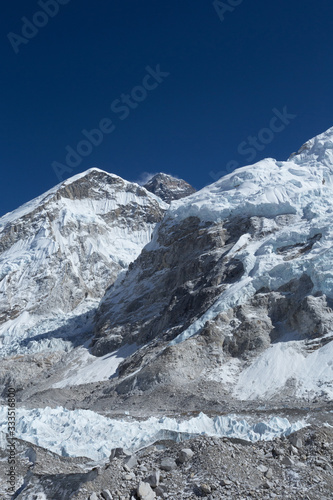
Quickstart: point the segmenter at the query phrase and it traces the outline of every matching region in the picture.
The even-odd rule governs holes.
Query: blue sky
[[[109,2],[102,0],[12,0],[3,4],[0,21],[1,89],[1,143],[0,154],[1,176],[0,215],[12,210],[70,176],[95,166],[134,181],[143,178],[145,172],[167,172],[183,178],[199,189],[233,168],[255,162],[265,157],[285,159],[308,139],[332,126],[332,89],[333,5],[331,0],[315,0],[269,2],[262,0],[191,1],[121,0]]]

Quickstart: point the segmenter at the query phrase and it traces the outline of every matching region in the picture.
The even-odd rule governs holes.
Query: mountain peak
[[[71,177],[70,177],[61,183],[56,186],[55,185],[55,189],[60,187],[60,186],[72,184],[72,183],[85,178],[90,178],[94,176],[100,176],[100,177],[104,176],[116,179],[118,179],[124,183],[126,183],[129,181],[126,181],[119,176],[115,174],[111,173],[108,172],[98,168],[99,167],[92,167]]]
[[[93,168],[70,178],[0,219],[0,357],[15,350],[39,349],[39,344],[49,333],[91,309],[104,294],[105,289],[115,281],[119,273],[138,257],[142,249],[150,240],[155,225],[160,222],[168,205],[138,184],[125,181],[121,177]],[[68,345],[68,339],[57,339],[50,344],[53,349]]]
[[[144,186],[144,188],[158,196],[167,203],[171,203],[172,200],[177,200],[188,196],[196,191],[192,186],[185,181],[172,176],[161,172],[153,176]]]
[[[7,224],[34,212],[37,209],[44,207],[54,200],[58,200],[61,198],[68,198],[72,200],[81,200],[87,198],[101,199],[102,200],[110,197],[110,192],[118,191],[131,192],[139,197],[146,196],[148,193],[140,186],[135,183],[130,182],[115,174],[94,167],[82,172],[81,172],[61,182],[39,196],[24,204],[15,210],[0,217],[0,230]],[[162,203],[152,195],[149,196],[159,203]]]

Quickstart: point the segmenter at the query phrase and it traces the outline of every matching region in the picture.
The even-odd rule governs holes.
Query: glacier
[[[275,416],[266,421],[252,422],[234,415],[210,417],[202,413],[195,417],[185,420],[166,417],[151,417],[147,420],[123,419],[118,420],[109,418],[88,410],[76,410],[72,411],[59,407],[52,409],[48,407],[42,409],[17,409],[16,437],[52,451],[62,456],[75,457],[87,457],[99,462],[108,459],[111,449],[119,447],[134,451],[147,446],[158,440],[171,438],[175,440],[197,435],[237,438],[253,442],[260,440],[271,440],[279,436],[286,436],[307,425],[305,420],[300,420],[290,423],[288,419]],[[0,407],[0,447],[6,447],[5,435],[7,424],[7,407]]]

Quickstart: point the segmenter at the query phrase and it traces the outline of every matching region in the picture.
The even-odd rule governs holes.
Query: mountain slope
[[[96,333],[92,352],[96,355],[103,355],[124,345],[134,343],[144,346],[119,365],[119,378],[115,383],[119,392],[154,389],[157,385],[170,384],[179,389],[195,386],[202,380],[210,381],[213,389],[217,383],[235,398],[270,397],[285,398],[291,395],[303,398],[315,393],[325,398],[333,396],[333,373],[330,358],[333,353],[333,313],[331,307],[333,299],[332,240],[331,217],[333,206],[333,127],[310,141],[286,162],[267,159],[239,169],[189,197],[172,204],[162,222],[154,231],[153,238],[130,268],[126,275],[107,291],[96,314]],[[266,384],[255,381],[260,372]],[[290,365],[283,368],[283,359],[290,359]],[[302,368],[309,371],[305,378],[302,373]],[[274,377],[269,367],[276,367]],[[249,379],[254,389],[249,388]]]
[[[0,338],[2,342],[1,355],[54,348],[61,348],[62,339],[74,336],[74,344],[79,331],[91,329],[85,313],[94,309],[107,288],[114,282],[120,271],[124,270],[139,254],[142,248],[150,239],[154,226],[160,221],[167,206],[158,198],[141,187],[98,169],[91,169],[60,184],[46,193],[0,219]],[[65,342],[63,349],[71,343]]]
[[[322,499],[323,487],[315,493],[314,486],[326,483],[325,493],[330,491],[329,451],[332,438],[325,431],[332,427],[333,373],[333,231],[331,223],[333,208],[333,128],[306,144],[286,162],[267,159],[240,169],[198,192],[168,205],[141,187],[95,169],[73,178],[0,220],[0,241],[2,252],[2,330],[5,342],[0,368],[3,405],[0,409],[0,460],[8,459],[6,389],[10,385],[16,389],[17,413],[16,436],[18,497],[61,494],[82,500],[106,489],[130,497],[147,472],[162,469],[161,456],[171,458],[170,442],[193,438],[186,446],[196,451],[188,461],[176,460],[167,491],[173,495],[231,494],[266,498],[268,490],[299,499],[300,489]],[[287,435],[309,425],[313,427],[258,447],[243,442]],[[137,461],[118,446],[138,452],[138,463],[124,481],[124,466]],[[220,465],[227,454],[233,461],[225,481],[216,480],[227,473]],[[214,455],[206,470],[202,452],[206,450],[209,456],[220,445],[220,454]],[[250,463],[253,468],[251,488],[248,483]],[[238,459],[246,450],[248,463]],[[146,469],[147,457],[155,457]],[[207,435],[213,437],[208,451]],[[243,475],[234,476],[235,466]],[[174,482],[175,474],[184,484]],[[189,477],[189,467],[197,473]]]

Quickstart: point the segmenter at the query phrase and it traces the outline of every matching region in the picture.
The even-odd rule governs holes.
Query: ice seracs
[[[213,419],[202,413],[195,417],[187,420],[164,417],[160,418],[152,417],[146,420],[142,420],[110,419],[91,411],[77,410],[69,411],[61,407],[53,409],[47,407],[43,409],[26,410],[22,409],[18,411],[17,428],[17,436],[21,439],[38,445],[64,456],[85,457],[102,461],[108,459],[111,449],[119,447],[134,451],[149,445],[156,441],[177,435],[181,438],[182,434],[192,435],[225,436],[242,439],[252,442],[260,440],[269,440],[282,435],[288,435],[305,426],[306,422],[302,420],[290,423],[288,419],[275,417],[259,422],[252,422],[233,416],[218,416]],[[0,408],[0,439],[4,435],[6,428],[6,412],[4,408]]]
[[[333,161],[333,127],[328,129],[328,130],[306,142],[298,151],[290,156],[289,160],[297,164],[301,165],[305,163],[314,165],[320,163],[332,169]]]

